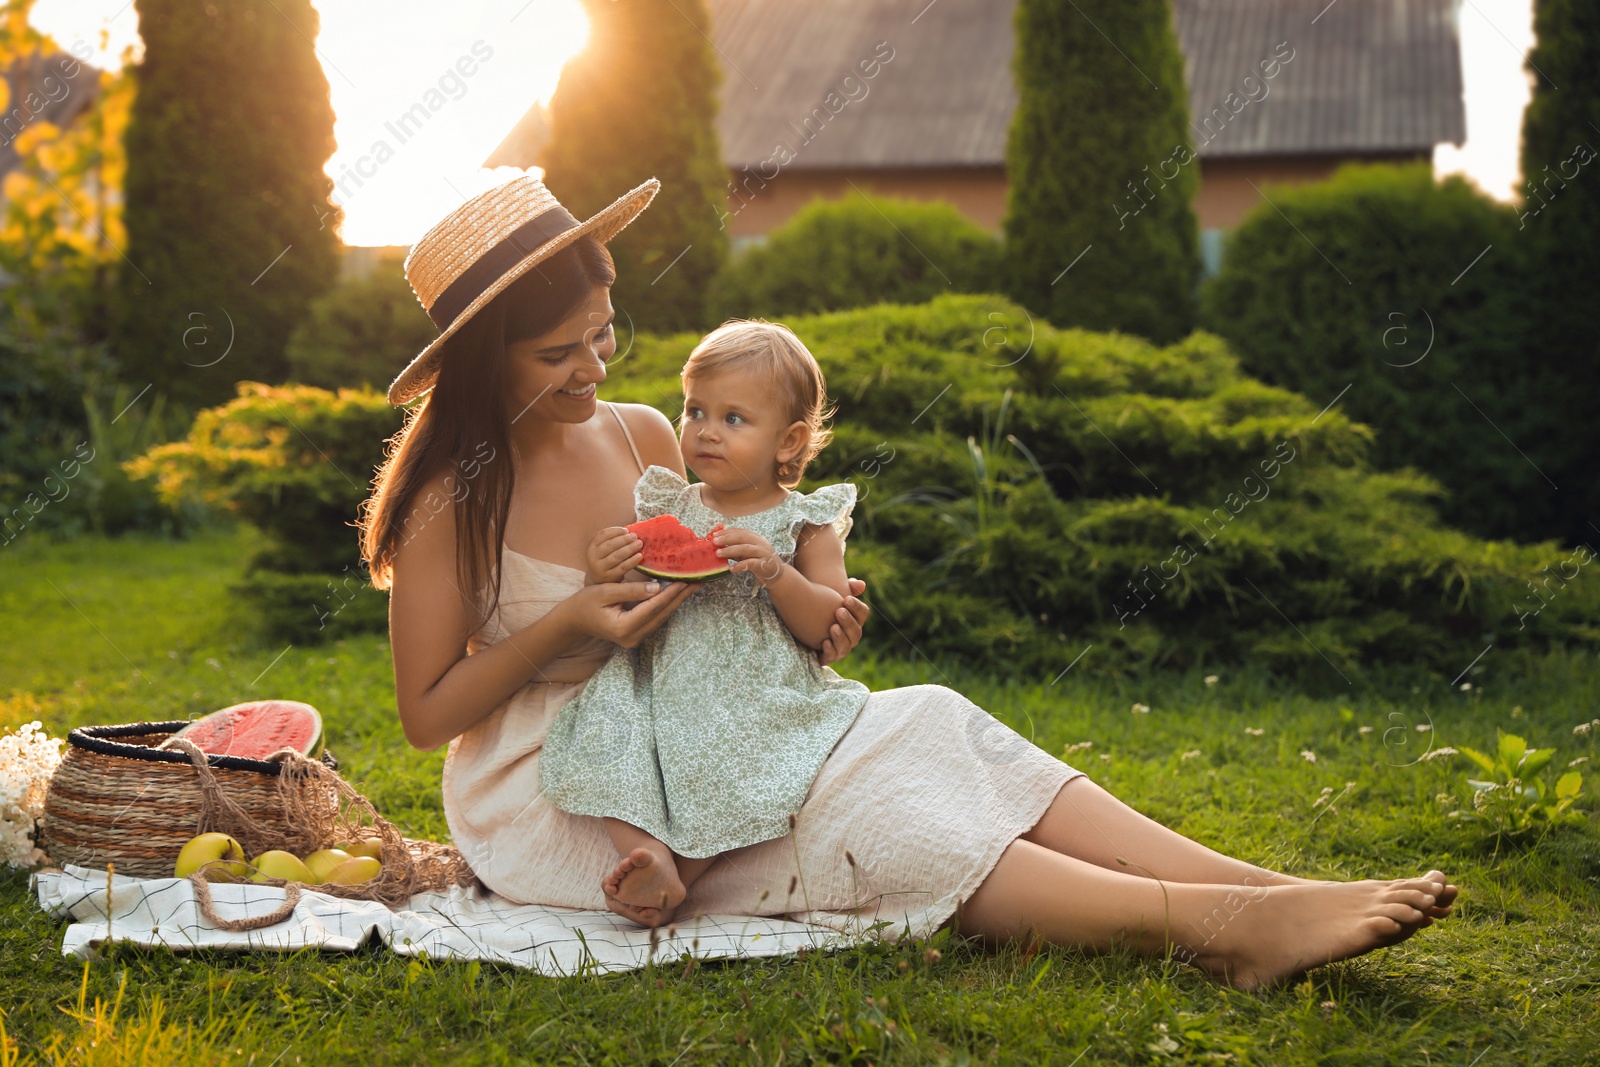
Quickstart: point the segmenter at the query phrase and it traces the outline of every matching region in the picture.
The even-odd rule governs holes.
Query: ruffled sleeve
[[[857,486],[847,482],[824,486],[808,494],[793,494],[790,498],[791,507],[789,529],[791,539],[796,539],[806,524],[831,525],[842,541],[847,537],[853,525],[852,513],[857,497]]]
[[[678,514],[682,495],[690,485],[684,478],[671,469],[651,464],[636,482],[634,493],[636,516],[639,521],[665,514]]]

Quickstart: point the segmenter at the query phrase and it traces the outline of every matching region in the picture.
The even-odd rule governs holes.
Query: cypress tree
[[[1535,0],[1534,11],[1535,44],[1526,61],[1535,86],[1523,119],[1521,160],[1524,185],[1517,236],[1526,243],[1511,254],[1526,257],[1525,279],[1532,320],[1539,324],[1525,348],[1524,363],[1531,380],[1526,402],[1547,414],[1540,421],[1553,428],[1542,440],[1519,441],[1557,488],[1551,491],[1558,530],[1573,542],[1595,543],[1600,522],[1600,481],[1594,474],[1594,458],[1600,454],[1600,426],[1592,411],[1600,388],[1600,341],[1593,324],[1595,278],[1600,277],[1600,7],[1591,0]]]
[[[309,0],[233,0],[202,4],[187,0],[136,0],[145,54],[136,71],[137,92],[126,137],[125,220],[127,243],[119,280],[114,339],[123,374],[136,388],[150,382],[173,399],[198,406],[225,402],[234,395],[235,380],[282,381],[287,375],[286,341],[313,296],[330,288],[338,270],[338,212],[330,206],[331,181],[322,170],[335,145],[329,88],[313,47],[320,21]]]
[[[1199,184],[1199,163],[1189,136],[1184,68],[1168,0],[1117,0],[1101,3],[1067,0],[1019,0],[1015,15],[1014,77],[1019,98],[1006,146],[1009,183],[1004,223],[1009,289],[1015,300],[1058,325],[1130,332],[1166,344],[1186,334],[1195,322],[1195,287],[1199,279],[1198,229],[1191,203]]]
[[[609,244],[619,272],[612,300],[640,328],[662,333],[705,326],[707,287],[727,256],[728,241],[722,220],[726,212],[727,177],[714,124],[722,75],[710,43],[711,23],[704,0],[586,0],[592,24],[589,47],[566,64],[550,107],[551,136],[541,160],[547,186],[581,219],[653,175],[663,184],[650,208]]]

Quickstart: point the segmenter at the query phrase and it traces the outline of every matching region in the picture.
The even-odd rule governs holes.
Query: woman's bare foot
[[[1431,926],[1431,920],[1448,917],[1452,913],[1454,904],[1459,894],[1458,886],[1447,883],[1438,895],[1434,904],[1424,909],[1429,921],[1420,922],[1419,927]],[[1296,876],[1273,872],[1273,877],[1265,884],[1272,885],[1316,885],[1345,884],[1349,883],[1330,880],[1301,878]],[[1423,878],[1435,881],[1442,881],[1446,878],[1442,871],[1430,870]]]
[[[1314,967],[1363,954],[1374,949],[1399,943],[1433,921],[1427,910],[1438,905],[1447,886],[1442,872],[1430,872],[1424,878],[1271,886],[1208,935],[1204,944],[1186,946],[1194,963],[1216,978],[1241,989],[1253,989],[1295,978]]]
[[[686,896],[686,890],[672,862],[643,847],[638,847],[630,851],[602,881],[602,888],[608,900],[614,898],[620,903],[655,911],[667,911],[676,908]]]

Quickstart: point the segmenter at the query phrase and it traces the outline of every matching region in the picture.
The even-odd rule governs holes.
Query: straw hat
[[[521,175],[467,201],[430,229],[411,249],[404,263],[405,277],[425,310],[442,333],[395,378],[386,395],[391,404],[399,407],[434,388],[444,342],[497,295],[540,263],[587,234],[604,243],[626,227],[650,202],[661,185],[656,178],[649,179],[581,223],[537,179]]]

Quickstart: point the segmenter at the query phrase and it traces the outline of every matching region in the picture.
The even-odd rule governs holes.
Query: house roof
[[[798,145],[797,126],[849,75],[885,41],[894,56],[866,85],[868,94],[844,105],[787,165],[794,168],[1000,166],[1016,98],[1011,72],[1014,0],[828,0],[710,0],[716,48],[725,71],[718,127],[726,163],[753,166],[771,158],[777,142]],[[1419,151],[1465,139],[1456,0],[1336,0],[1326,8],[1306,0],[1173,0],[1200,157]],[[1242,81],[1284,41],[1294,49],[1293,58],[1270,83],[1268,95],[1243,107],[1211,140],[1198,123],[1232,93],[1243,95]]]

